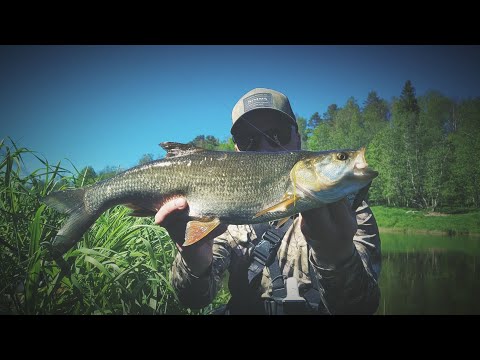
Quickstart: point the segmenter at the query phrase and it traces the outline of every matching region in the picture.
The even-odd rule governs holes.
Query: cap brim
[[[280,110],[272,108],[263,108],[259,109],[253,109],[245,113],[236,120],[231,129],[232,136],[241,127],[245,126],[247,120],[252,123],[254,123],[259,120],[260,120],[262,116],[261,112],[267,111],[270,113],[273,111],[277,113],[275,115],[279,122],[285,122],[295,126],[298,131],[298,126],[295,120],[291,116],[284,112]]]

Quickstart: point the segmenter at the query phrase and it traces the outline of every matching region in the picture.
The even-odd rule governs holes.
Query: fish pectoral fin
[[[130,203],[126,204],[123,205],[125,206],[133,210],[133,211],[128,214],[129,216],[138,217],[146,217],[153,216],[157,213],[156,212],[150,209],[146,208]]]
[[[290,217],[285,217],[285,218],[278,220],[278,222],[276,226],[276,229],[278,229],[290,219]]]
[[[253,218],[256,218],[270,212],[274,212],[285,211],[297,201],[298,201],[299,197],[293,194],[285,194],[281,201],[281,202],[261,211],[255,214]]]
[[[197,242],[202,239],[220,225],[221,221],[217,218],[212,219],[209,218],[205,219],[188,221],[185,234],[185,241],[182,246],[188,246],[193,244]]]

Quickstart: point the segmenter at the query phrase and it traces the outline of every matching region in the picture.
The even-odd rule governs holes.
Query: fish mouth
[[[354,169],[353,174],[355,178],[368,179],[372,179],[378,176],[379,173],[376,171],[372,169],[368,168],[363,168],[365,169]]]

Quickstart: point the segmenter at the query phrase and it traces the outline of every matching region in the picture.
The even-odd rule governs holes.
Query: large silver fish
[[[353,150],[337,150],[317,152],[303,151],[261,152],[234,152],[210,151],[183,144],[167,142],[160,145],[167,150],[166,158],[131,168],[109,179],[78,189],[54,192],[42,199],[44,203],[69,216],[52,243],[55,256],[60,256],[75,244],[103,212],[112,207],[120,204],[132,207],[132,216],[153,216],[166,201],[180,196],[187,197],[190,221],[187,225],[184,245],[190,245],[200,240],[222,223],[231,224],[251,224],[287,218],[291,215],[337,201],[366,187],[378,173],[369,168],[365,159],[365,149]]]

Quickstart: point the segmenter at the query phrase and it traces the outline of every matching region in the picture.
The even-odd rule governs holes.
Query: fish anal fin
[[[156,212],[148,209],[137,209],[139,210],[134,210],[130,213],[127,215],[134,217],[146,217],[153,216],[157,213]]]
[[[129,216],[138,217],[146,217],[153,216],[157,213],[154,210],[142,207],[138,205],[130,203],[126,204],[123,205],[133,210],[132,212],[128,214]]]
[[[202,239],[220,225],[221,221],[217,218],[210,218],[206,219],[194,220],[188,222],[185,233],[185,241],[182,246],[188,246],[193,244],[197,242]]]
[[[290,206],[294,206],[294,204],[299,198],[300,197],[293,195],[295,194],[285,194],[281,201],[278,203],[255,214],[253,218],[256,218],[261,216],[267,213],[273,212],[277,212],[286,211]]]

